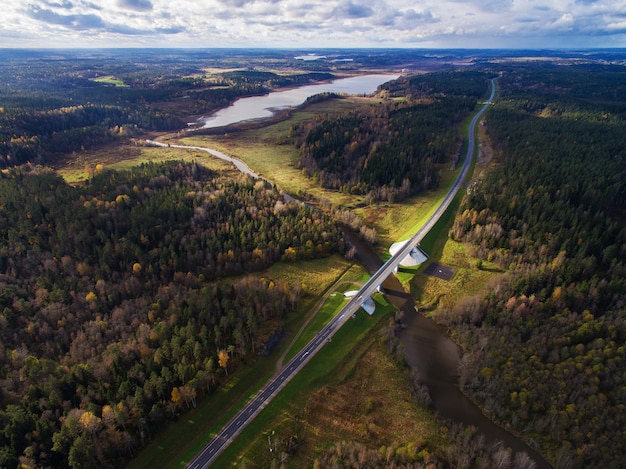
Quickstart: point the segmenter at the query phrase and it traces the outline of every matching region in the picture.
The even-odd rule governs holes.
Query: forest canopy
[[[487,116],[489,136],[498,153],[498,164],[485,178],[470,187],[451,230],[452,238],[472,243],[477,255],[510,270],[484,294],[461,301],[454,310],[441,315],[460,337],[467,351],[461,377],[464,388],[482,402],[489,412],[550,450],[557,467],[621,466],[626,449],[623,430],[626,426],[624,358],[626,334],[626,151],[626,97],[623,84],[626,77],[621,68],[605,67],[596,68],[551,66],[508,70],[499,81],[502,96]]]
[[[0,446],[0,466],[9,468],[24,464],[40,467],[109,467],[134,454],[143,444],[150,429],[195,403],[197,398],[210,392],[228,371],[263,350],[266,340],[279,329],[282,316],[296,306],[302,285],[287,285],[278,280],[240,275],[262,269],[276,262],[324,256],[343,251],[341,235],[328,217],[299,202],[286,202],[280,192],[267,183],[243,177],[233,180],[225,179],[197,164],[174,162],[165,164],[145,164],[128,171],[99,171],[85,186],[71,187],[51,171],[27,166],[0,174]]]
[[[369,200],[399,200],[423,191],[436,188],[439,183],[439,165],[445,163],[456,164],[461,143],[457,126],[475,106],[478,98],[487,91],[487,74],[475,72],[457,72],[453,73],[436,73],[402,78],[380,86],[380,94],[388,99],[379,105],[363,110],[351,112],[336,118],[320,118],[312,124],[295,128],[293,132],[299,136],[300,168],[324,187],[351,193],[367,195]]]

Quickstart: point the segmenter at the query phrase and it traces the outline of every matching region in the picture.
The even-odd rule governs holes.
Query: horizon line
[[[120,47],[112,46],[100,47],[96,46],[90,47],[41,46],[27,46],[23,47],[13,46],[0,46],[0,51],[5,50],[74,50],[78,51],[83,50],[148,50],[152,49],[159,50],[282,50],[287,51],[294,50],[314,50],[318,51],[329,50],[403,50],[407,51],[416,50],[448,50],[471,51],[590,51],[613,50],[621,50],[626,51],[626,46],[614,47],[610,46],[598,47],[503,47],[499,48],[487,47],[442,47],[432,46],[428,47],[410,46],[364,46],[360,47],[322,46],[318,47],[312,46],[303,46],[299,47],[293,46],[286,47],[274,46],[232,46],[210,47],[179,46],[175,47],[159,46],[144,46],[140,47],[128,46]]]

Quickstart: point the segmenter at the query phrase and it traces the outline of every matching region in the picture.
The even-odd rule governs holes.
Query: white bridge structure
[[[376,305],[372,297],[368,296],[361,305],[361,307],[364,311],[370,315],[374,315]],[[343,293],[346,298],[352,298],[359,294],[359,290],[354,290]]]
[[[406,257],[399,262],[399,266],[404,267],[409,267],[416,266],[421,264],[427,260],[428,256],[421,248],[419,244],[414,246]],[[392,244],[389,251],[393,258],[410,240],[406,240]]]

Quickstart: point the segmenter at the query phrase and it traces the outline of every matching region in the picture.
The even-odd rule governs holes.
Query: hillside
[[[626,152],[624,71],[610,67],[543,67],[507,70],[499,82],[503,95],[487,116],[489,134],[498,152],[498,165],[481,181],[470,187],[451,230],[451,237],[473,244],[475,254],[510,271],[480,295],[462,300],[454,309],[439,313],[436,318],[452,328],[466,350],[461,380],[463,388],[483,404],[489,413],[540,444],[553,457],[557,467],[620,467],[625,452],[623,430],[626,425],[624,366],[626,331],[626,211]]]
[[[267,267],[277,261],[319,257],[343,250],[338,231],[323,214],[296,202],[286,203],[280,193],[268,184],[245,178],[226,180],[197,164],[174,162],[160,165],[146,164],[127,172],[98,171],[85,186],[72,187],[48,170],[25,167],[0,174],[0,429],[0,467],[16,467],[18,463],[39,467],[111,467],[136,453],[151,432],[213,390],[227,373],[263,350],[270,336],[280,329],[283,316],[297,305],[301,284],[288,285],[280,280],[241,275]]]
[[[380,86],[380,94],[387,99],[383,104],[359,111],[349,112],[339,117],[329,118],[322,116],[312,123],[296,127],[293,132],[298,135],[299,165],[307,176],[311,177],[323,187],[353,194],[367,195],[366,200],[392,202],[438,187],[440,164],[455,164],[453,157],[461,142],[457,128],[461,120],[475,107],[477,100],[487,90],[487,75],[477,72],[457,73],[436,73],[401,78]]]

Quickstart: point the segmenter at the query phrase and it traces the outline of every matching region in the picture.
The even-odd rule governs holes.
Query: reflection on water
[[[288,90],[272,92],[266,95],[240,98],[227,108],[222,109],[210,116],[201,118],[195,123],[204,128],[211,128],[220,127],[240,122],[271,117],[277,110],[300,105],[309,97],[321,93],[366,94],[371,94],[383,83],[396,79],[400,75],[381,74],[377,75],[370,75],[341,79],[330,82],[304,86]]]

